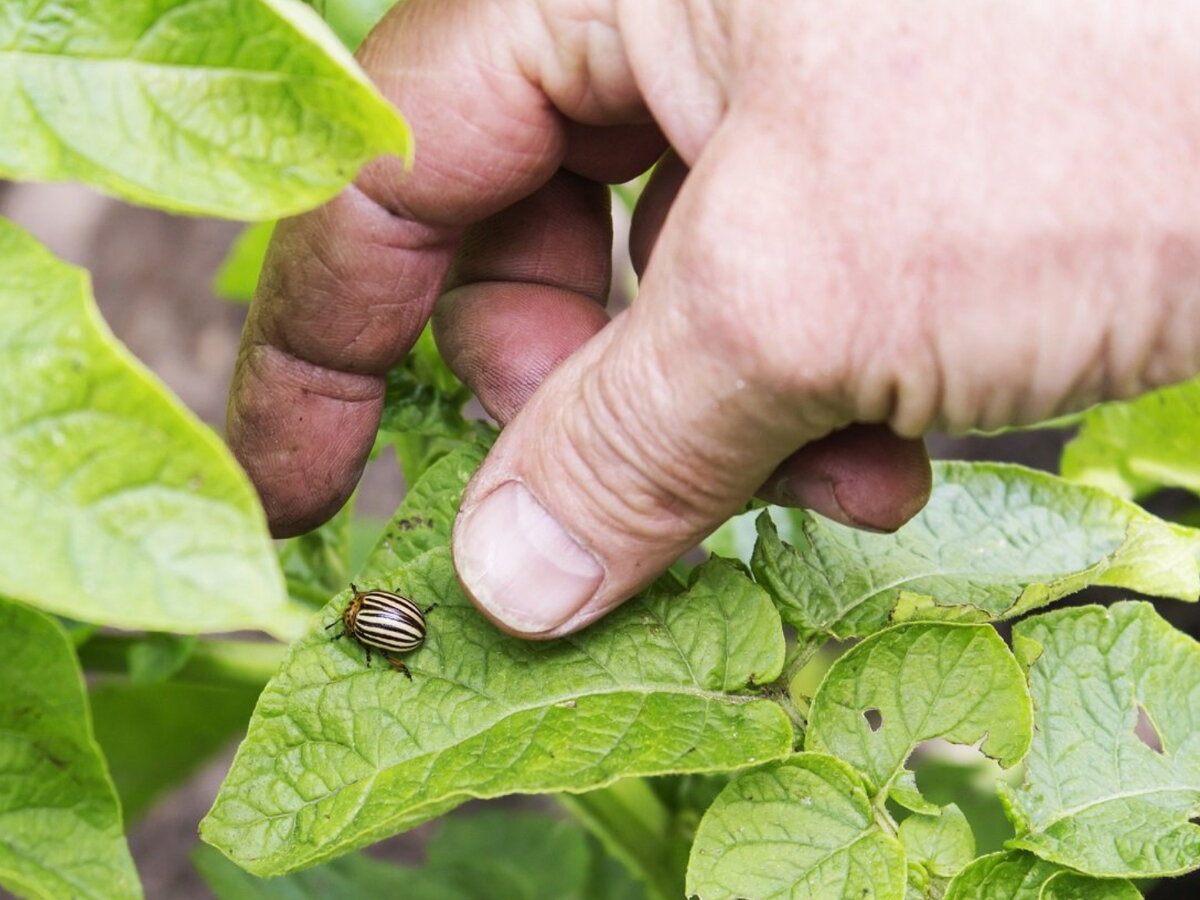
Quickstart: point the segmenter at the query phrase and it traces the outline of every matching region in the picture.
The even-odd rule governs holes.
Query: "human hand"
[[[358,481],[379,420],[386,371],[406,353],[431,313],[445,359],[507,427],[465,495],[453,545],[461,580],[485,613],[512,632],[547,637],[575,631],[619,604],[757,492],[861,526],[894,529],[921,507],[930,485],[920,434],[1028,422],[1193,375],[1200,357],[1200,10],[1179,2],[976,2],[938,7],[916,2],[734,2],[730,0],[410,0],[391,13],[359,53],[365,67],[415,127],[416,165],[381,159],[327,207],[280,224],[246,330],[229,415],[229,440],[258,486],[277,534],[306,531],[336,511]],[[647,168],[669,144],[677,156],[659,168],[636,215],[630,249],[643,275],[638,302],[609,323],[602,307],[610,273],[605,181],[626,179]]]

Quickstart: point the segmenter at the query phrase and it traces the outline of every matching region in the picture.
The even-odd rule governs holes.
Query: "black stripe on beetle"
[[[354,595],[338,620],[326,626],[327,630],[341,623],[345,629],[334,640],[346,635],[352,636],[366,651],[366,659],[369,667],[372,649],[377,650],[394,667],[400,670],[411,680],[412,676],[405,664],[393,658],[391,654],[408,652],[420,647],[426,636],[426,614],[435,608],[436,603],[423,610],[411,600],[396,593],[377,589],[361,591],[351,583]]]

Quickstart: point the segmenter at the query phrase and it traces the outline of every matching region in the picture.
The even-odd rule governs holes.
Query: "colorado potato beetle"
[[[408,652],[420,647],[426,636],[426,614],[435,608],[436,603],[422,611],[412,600],[392,592],[376,589],[361,591],[351,583],[354,595],[339,619],[326,626],[326,631],[340,623],[344,626],[344,631],[334,637],[334,641],[348,634],[365,648],[368,667],[370,663],[372,649],[377,650],[394,667],[400,670],[412,681],[412,676],[405,664],[390,654]]]

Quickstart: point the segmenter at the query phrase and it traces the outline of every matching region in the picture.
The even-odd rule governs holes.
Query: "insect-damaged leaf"
[[[448,546],[452,529],[463,491],[484,457],[483,447],[468,445],[451,452],[431,466],[411,488],[357,577],[365,583],[375,581],[402,563],[410,561],[430,549]]]
[[[220,440],[172,397],[106,330],[91,301],[86,273],[61,262],[21,229],[0,219],[0,364],[7,374],[0,387],[0,591],[41,608],[80,620],[127,628],[190,633],[259,628],[281,637],[293,636],[308,617],[290,607],[261,507],[251,486]]]
[[[1177,874],[1200,867],[1200,827],[1190,822],[1200,810],[1200,645],[1161,619],[1147,603],[1118,603],[1109,608],[1090,606],[1052,612],[1020,623],[1014,631],[1014,646],[1027,670],[1037,714],[1037,728],[1026,764],[1024,781],[1006,800],[1018,834],[1007,844],[1096,876],[1149,877]]]
[[[967,745],[982,741],[981,750],[1008,768],[1020,760],[1029,746],[1032,724],[1030,701],[1019,667],[1003,641],[991,626],[942,623],[916,623],[892,628],[864,640],[834,662],[812,701],[804,748],[832,754],[857,768],[875,793],[886,792],[903,771],[906,758],[921,742],[936,738]]]
[[[377,92],[343,46],[313,12],[290,0],[60,0],[52,4],[20,0],[0,5],[0,175],[21,180],[79,180],[132,201],[181,211],[262,220],[311,208],[334,194],[368,160],[381,153],[406,154],[410,146],[407,127],[392,106]]]
[[[974,463],[940,463],[935,466],[935,486],[927,507],[894,535],[874,534],[846,527],[804,511],[775,509],[759,515],[752,563],[757,580],[774,595],[784,619],[806,636],[827,634],[843,638],[873,633],[893,620],[922,619],[993,620],[1011,618],[1092,585],[1118,586],[1153,595],[1194,601],[1200,593],[1200,532],[1162,521],[1133,504],[1092,488],[1018,466]]]
[[[70,640],[51,618],[4,599],[0,602],[0,724],[0,884],[25,897],[95,900],[132,900],[142,893],[124,837],[118,800],[92,731],[82,677]]]
[[[747,897],[756,900],[901,900],[905,895],[906,869],[904,850],[896,838],[883,832],[876,823],[867,786],[848,764],[824,754],[801,753],[779,764],[738,776],[717,798],[700,824],[688,863],[687,894],[705,900],[734,900]]]
[[[389,572],[378,571],[374,585],[397,591],[421,605],[440,604],[428,615],[429,633],[423,648],[405,656],[413,682],[384,667],[366,668],[362,649],[348,640],[333,642],[320,628],[294,646],[280,673],[265,689],[249,731],[201,834],[253,873],[271,875],[302,868],[435,817],[468,799],[518,792],[584,791],[625,776],[726,770],[780,757],[792,749],[793,729],[781,708],[746,689],[778,677],[785,649],[779,619],[766,595],[730,563],[713,562],[699,568],[688,590],[664,581],[579,635],[548,642],[529,642],[504,635],[477,613],[459,589],[447,548],[437,548]],[[325,621],[333,621],[349,597],[345,594],[325,609]]]

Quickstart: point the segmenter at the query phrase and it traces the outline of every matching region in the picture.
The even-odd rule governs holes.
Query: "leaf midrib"
[[[740,695],[676,685],[665,687],[610,686],[603,689],[577,692],[520,706],[509,707],[500,715],[476,730],[436,747],[430,748],[419,754],[390,763],[365,776],[344,783],[318,798],[304,802],[288,812],[262,815],[263,822],[293,818],[304,808],[326,801],[348,788],[354,787],[365,781],[372,781],[392,770],[446,752],[485,734],[513,717],[527,713],[550,709],[568,702],[591,697],[603,697],[624,694],[689,696],[709,701],[723,702],[733,705],[745,705],[755,701],[772,702],[767,698],[754,695]],[[446,680],[440,673],[425,671],[410,665],[409,669],[415,677]],[[343,742],[307,739],[304,744],[327,743],[346,748]],[[270,716],[266,710],[257,713],[262,717]],[[305,685],[295,690],[299,691],[314,685]],[[431,797],[428,802],[437,802],[438,798]],[[269,717],[273,720],[287,713]]]

